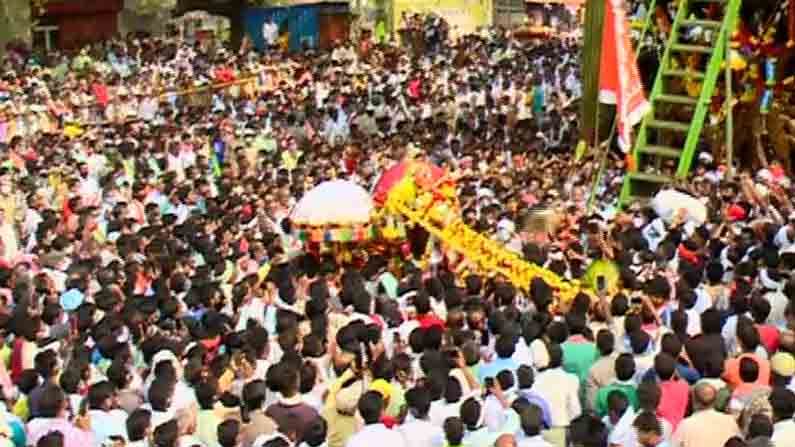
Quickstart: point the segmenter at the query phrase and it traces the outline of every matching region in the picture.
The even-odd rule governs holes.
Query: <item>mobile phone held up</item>
[[[484,397],[490,395],[495,384],[493,377],[486,377],[484,381],[484,385],[483,394]]]
[[[600,275],[596,277],[596,286],[597,292],[601,293],[605,292],[607,287],[606,283],[606,279],[604,275]]]

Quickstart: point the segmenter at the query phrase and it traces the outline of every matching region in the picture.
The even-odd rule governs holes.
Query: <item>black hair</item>
[[[662,336],[660,349],[662,353],[665,353],[675,358],[676,359],[681,354],[682,348],[682,343],[677,335],[672,333],[668,333]]]
[[[629,309],[629,301],[626,295],[619,293],[614,296],[610,304],[610,313],[615,316],[625,316]]]
[[[241,422],[235,419],[226,419],[218,425],[216,432],[218,444],[222,447],[236,447],[239,434],[241,430]]]
[[[268,381],[271,387],[286,397],[290,397],[295,394],[300,386],[300,370],[284,360],[272,366],[268,371]]]
[[[414,387],[406,392],[405,397],[406,404],[416,419],[423,419],[427,418],[430,408],[431,402],[430,395],[423,387]]]
[[[497,338],[495,345],[495,350],[498,357],[504,359],[511,358],[514,354],[516,345],[514,338],[508,335],[502,335]]]
[[[553,343],[560,344],[564,343],[569,337],[568,327],[562,322],[557,321],[553,321],[546,329],[546,333],[549,338]]]
[[[126,363],[126,359],[117,356],[111,363],[106,374],[109,381],[119,390],[125,389],[129,385],[130,379],[130,371]]]
[[[461,418],[455,417],[448,417],[443,424],[443,428],[448,445],[461,445],[465,432],[465,428]]]
[[[530,404],[520,412],[521,424],[522,429],[526,436],[530,437],[539,435],[544,427],[543,413],[541,408],[538,405]]]
[[[663,351],[656,356],[654,362],[654,368],[656,373],[660,380],[667,381],[672,379],[676,370],[676,359],[669,354]]]
[[[561,346],[558,344],[551,344],[547,346],[547,348],[549,357],[548,368],[557,368],[563,366],[563,352]]]
[[[151,413],[149,410],[138,408],[129,415],[126,421],[126,428],[128,439],[132,442],[144,440],[147,436],[147,432],[151,426]]]
[[[724,369],[724,359],[722,353],[718,352],[712,352],[707,354],[703,364],[703,368],[702,375],[707,378],[719,378],[722,376]]]
[[[752,416],[748,427],[748,439],[753,439],[759,437],[771,438],[774,432],[773,424],[769,416],[763,413],[759,413]]]
[[[242,414],[244,422],[248,422],[250,412],[261,410],[265,402],[268,388],[266,382],[260,379],[249,382],[244,385],[241,396],[242,400],[243,408]]]
[[[686,336],[689,319],[687,313],[683,310],[676,310],[671,312],[670,323],[672,331],[676,334]]]
[[[25,395],[29,394],[32,390],[38,386],[40,382],[40,378],[38,373],[33,369],[27,369],[23,370],[18,379],[17,383],[17,387],[20,392]],[[61,382],[63,382],[63,374],[61,377]],[[77,386],[75,386],[75,394],[76,392]],[[60,385],[63,387],[63,384]]]
[[[317,417],[308,426],[303,436],[303,442],[307,444],[310,447],[317,447],[326,442],[327,436],[327,423],[323,417]]]
[[[148,400],[154,411],[167,411],[170,405],[174,390],[174,382],[168,379],[162,378],[156,378],[151,384],[148,391]]]
[[[526,365],[522,365],[517,369],[516,376],[517,376],[518,388],[523,390],[525,389],[529,389],[533,386],[534,380],[534,375],[533,370],[530,366]]]
[[[787,388],[781,387],[775,387],[771,392],[768,401],[773,412],[774,417],[776,421],[791,420],[795,414],[795,393]]]
[[[463,402],[460,408],[460,414],[461,420],[467,430],[474,430],[478,428],[478,424],[480,420],[480,415],[482,410],[480,402],[472,397]]]
[[[629,399],[624,391],[618,390],[617,389],[610,392],[607,397],[607,403],[609,411],[617,415],[623,415],[629,407],[630,405]]]
[[[317,381],[317,368],[313,362],[309,360],[303,361],[300,371],[300,386],[299,392],[303,394],[311,392],[314,388]]]
[[[638,330],[628,334],[631,348],[634,354],[639,355],[645,353],[648,349],[651,342],[651,336],[646,332],[642,330]]]
[[[496,379],[497,383],[499,383],[501,389],[505,390],[509,389],[513,387],[515,383],[514,376],[513,372],[509,370],[502,370],[497,374]]]
[[[755,297],[751,299],[750,311],[753,319],[756,324],[764,324],[770,314],[771,310],[771,305],[769,301],[761,297]]]
[[[738,321],[736,331],[737,338],[745,352],[754,352],[761,343],[761,339],[757,329],[751,321],[746,317],[741,317]]]
[[[701,315],[701,326],[703,335],[716,334],[721,334],[722,324],[720,312],[717,309],[711,308],[704,311]]]
[[[153,445],[156,447],[176,447],[179,436],[179,429],[177,421],[173,419],[160,424],[154,429],[153,440]]]
[[[626,381],[631,380],[634,375],[636,371],[636,367],[634,357],[630,354],[625,353],[618,356],[615,361],[614,366],[615,372],[618,379],[622,381]]]
[[[741,358],[739,364],[739,375],[741,380],[745,383],[753,383],[757,381],[759,377],[759,366],[756,360],[746,356]]]
[[[56,352],[50,349],[46,349],[36,354],[34,361],[34,368],[44,380],[48,380],[54,376],[58,369],[58,356]]]
[[[597,333],[596,342],[596,346],[601,356],[604,357],[608,356],[612,354],[615,348],[615,336],[611,331],[606,329],[602,329]]]
[[[108,381],[101,381],[91,385],[87,396],[89,408],[97,410],[104,410],[103,406],[113,397],[116,391],[114,385]]]
[[[633,424],[636,430],[641,433],[654,433],[658,435],[662,435],[662,428],[660,422],[655,413],[648,411],[643,411],[637,415]]]
[[[195,393],[200,409],[205,410],[212,410],[217,402],[217,395],[218,389],[216,380],[200,380],[195,387]]]
[[[378,423],[384,410],[384,400],[382,394],[376,391],[371,390],[364,393],[359,399],[357,407],[358,407],[359,412],[366,425]]]
[[[64,435],[61,431],[57,431],[53,430],[38,439],[35,447],[64,447],[65,440],[64,439]]]
[[[66,397],[60,387],[52,384],[47,384],[44,388],[39,399],[38,410],[40,417],[47,418],[56,418],[66,403]]]
[[[569,334],[574,335],[581,335],[585,333],[587,326],[587,321],[585,316],[581,314],[577,313],[568,313],[565,319]]]
[[[642,320],[640,316],[635,314],[631,314],[626,316],[624,320],[624,329],[626,334],[631,334],[638,331],[642,330],[642,326],[643,324]]]
[[[608,447],[608,430],[605,424],[596,416],[589,413],[585,413],[572,420],[568,429],[566,438],[569,446],[588,447]]]
[[[639,384],[636,391],[637,392],[638,404],[639,409],[652,412],[656,412],[661,400],[662,396],[660,387],[656,382],[648,380],[649,381],[644,381]]]
[[[446,403],[456,403],[462,398],[463,392],[461,384],[458,379],[453,376],[448,376],[447,381],[445,388],[444,395],[444,399]]]

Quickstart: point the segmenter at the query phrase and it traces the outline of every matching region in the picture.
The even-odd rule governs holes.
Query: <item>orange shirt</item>
[[[727,359],[725,364],[724,373],[722,378],[726,381],[730,388],[734,389],[743,383],[740,377],[739,368],[741,359],[746,358],[750,358],[756,361],[759,367],[759,373],[758,378],[755,384],[764,385],[769,385],[770,383],[771,368],[768,360],[764,359],[753,353],[745,353],[735,358]]]

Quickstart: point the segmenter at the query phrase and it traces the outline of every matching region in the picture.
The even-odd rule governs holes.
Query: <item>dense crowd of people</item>
[[[18,50],[7,53],[0,80],[0,322],[1,444],[16,447],[276,447],[443,446],[722,447],[795,445],[795,279],[795,210],[790,200],[793,186],[781,166],[732,177],[706,153],[683,191],[708,207],[705,221],[673,208],[667,215],[636,204],[618,213],[615,202],[624,168],[619,156],[610,162],[588,213],[594,161],[574,159],[580,84],[579,42],[568,38],[523,42],[493,30],[454,39],[434,31],[429,48],[406,52],[390,45],[355,46],[344,42],[329,52],[309,51],[285,57],[272,48],[261,54],[163,38],[106,42],[75,55],[37,58]],[[462,216],[470,226],[566,279],[585,279],[601,264],[620,287],[578,294],[571,303],[558,303],[555,288],[539,279],[517,286],[494,274],[458,271],[444,255],[427,266],[413,252],[357,247],[351,259],[307,253],[291,229],[290,210],[306,191],[328,179],[350,179],[370,189],[383,171],[410,156],[444,167],[455,178]],[[541,230],[532,222],[539,208],[547,214]]]

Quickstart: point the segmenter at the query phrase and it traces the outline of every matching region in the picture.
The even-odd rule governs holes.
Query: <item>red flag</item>
[[[630,41],[629,26],[624,7],[624,0],[604,0],[606,4],[604,20],[602,45],[601,50],[599,96],[600,103],[616,104],[618,142],[621,148],[626,152],[631,149],[631,135],[632,127],[639,122],[650,109],[650,105],[646,99],[640,77],[635,55]]]

